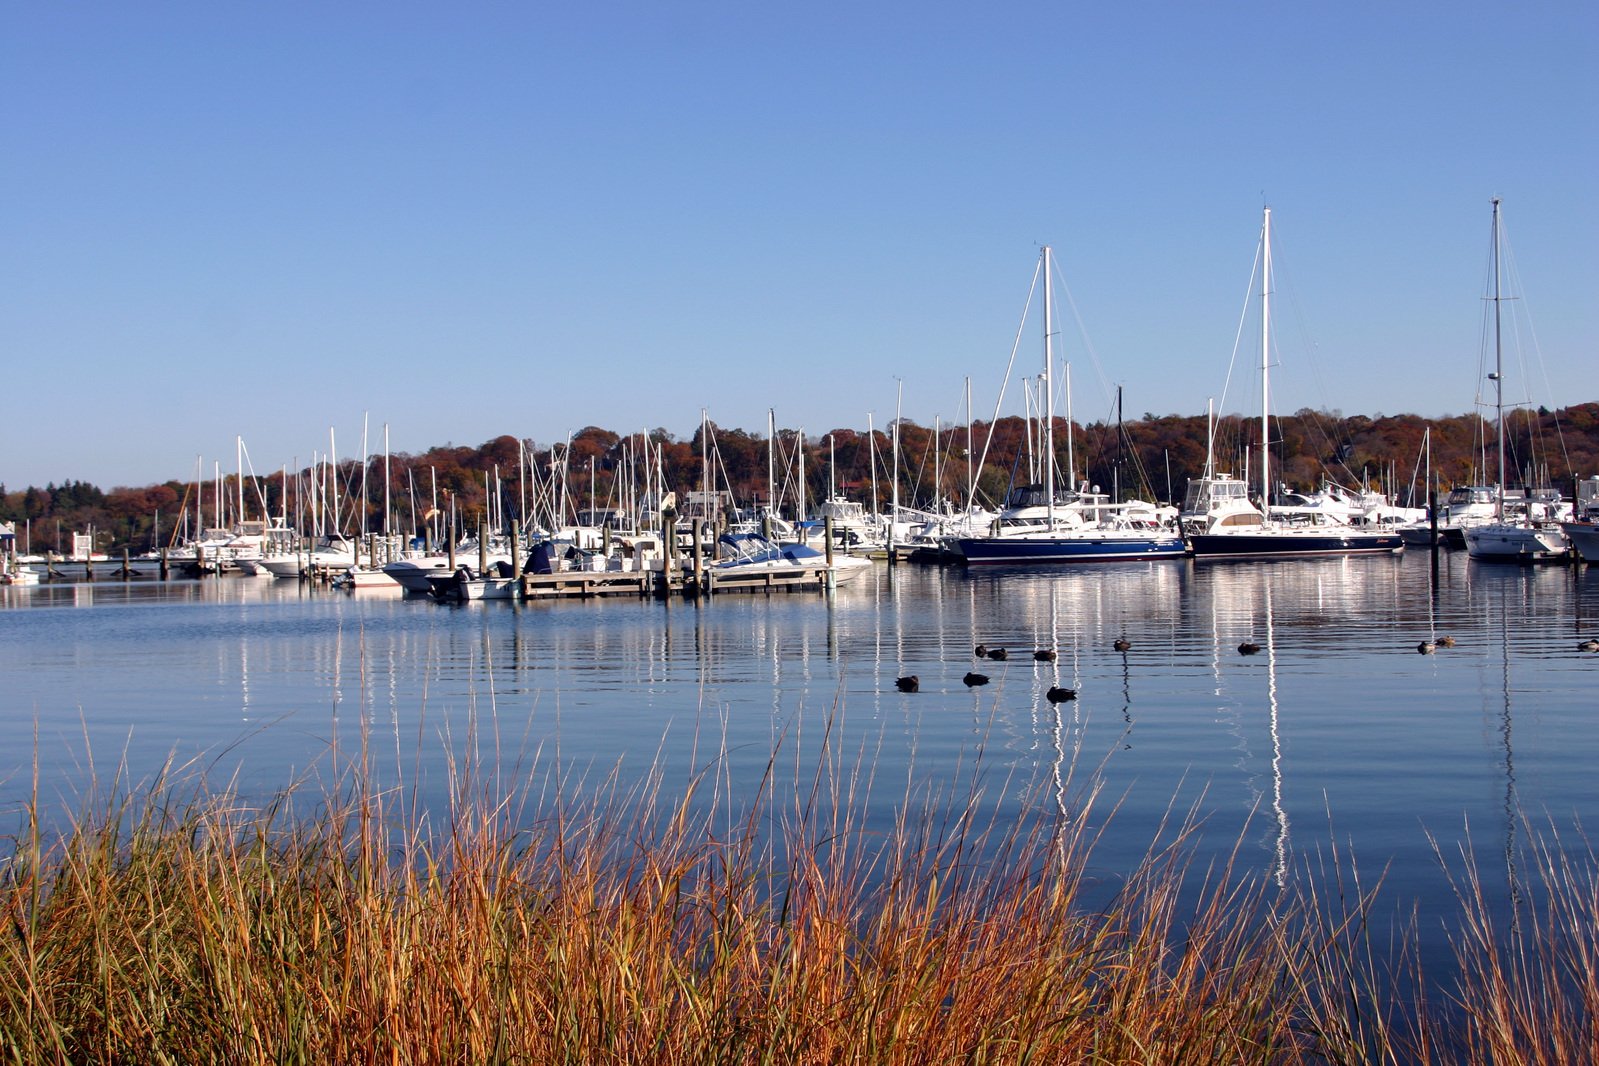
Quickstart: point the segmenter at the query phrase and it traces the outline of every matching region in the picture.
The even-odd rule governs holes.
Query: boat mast
[[[891,453],[892,471],[891,485],[892,507],[892,518],[890,528],[890,546],[892,546],[893,523],[899,522],[900,512],[898,462],[899,458],[899,439],[903,384],[902,379],[896,379],[896,409],[892,435]]]
[[[1502,374],[1500,223],[1499,215],[1500,198],[1492,198],[1492,244],[1493,298],[1495,358],[1495,368],[1489,379],[1494,382],[1496,396],[1495,405],[1496,411],[1498,475],[1498,491],[1496,499],[1496,519],[1502,522],[1504,517],[1504,500],[1506,481]]]
[[[778,515],[775,506],[775,472],[774,461],[775,435],[775,410],[769,407],[768,416],[767,484],[766,513],[774,518]]]
[[[1261,334],[1262,375],[1261,458],[1260,462],[1262,486],[1262,512],[1267,514],[1270,504],[1269,458],[1269,409],[1270,316],[1271,266],[1270,220],[1271,210],[1268,206],[1264,211],[1262,238],[1263,249]]]
[[[806,493],[805,476],[805,436],[803,426],[798,429],[797,439],[797,467],[798,475],[796,519],[796,524],[805,523]],[[802,530],[801,537],[801,543],[806,542],[809,538]]]
[[[973,462],[973,421],[971,379],[969,375],[965,377],[966,425],[966,459],[968,490],[966,498],[969,506],[975,494],[975,476],[976,472]]]
[[[243,463],[243,452],[242,435],[236,435],[237,502],[237,521],[242,523],[245,517],[244,504]]]
[[[1068,482],[1067,489],[1069,493],[1077,489],[1077,480],[1075,476],[1074,445],[1074,419],[1070,373],[1070,361],[1063,363],[1067,422],[1067,476]]]
[[[871,512],[874,519],[879,517],[880,508],[877,479],[877,461],[875,449],[875,431],[873,413],[868,411],[869,468],[871,475]]]
[[[1055,525],[1055,503],[1052,436],[1054,415],[1052,377],[1052,289],[1050,263],[1050,247],[1045,245],[1042,252],[1043,262],[1044,296],[1043,303],[1044,325],[1044,388],[1045,392],[1044,477],[1048,528],[1053,530]]]

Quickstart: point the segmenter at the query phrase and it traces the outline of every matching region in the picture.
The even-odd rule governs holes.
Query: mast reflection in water
[[[1449,555],[1433,570],[1426,552],[1410,555],[1209,566],[1169,561],[1041,571],[880,568],[832,595],[722,596],[703,604],[626,601],[458,605],[302,589],[297,583],[229,580],[0,588],[0,668],[7,694],[6,740],[23,766],[37,739],[42,796],[69,796],[87,780],[84,741],[102,767],[125,758],[132,779],[150,776],[173,753],[264,798],[326,760],[330,743],[366,745],[375,774],[441,808],[448,802],[450,760],[471,750],[506,788],[595,787],[613,771],[624,790],[656,771],[668,793],[710,768],[730,819],[768,777],[780,810],[826,766],[870,786],[868,829],[891,827],[909,796],[962,796],[969,787],[1002,824],[1027,819],[1114,821],[1093,852],[1094,874],[1110,885],[1139,862],[1171,811],[1198,810],[1204,820],[1195,846],[1219,858],[1243,841],[1242,860],[1257,874],[1288,885],[1334,840],[1367,870],[1381,870],[1396,913],[1417,906],[1421,929],[1438,929],[1450,906],[1429,835],[1447,857],[1465,841],[1465,826],[1503,826],[1507,883],[1515,881],[1521,811],[1599,821],[1590,768],[1599,762],[1593,695],[1599,656],[1577,651],[1599,599],[1599,570],[1486,567]],[[25,773],[0,778],[0,800],[13,810],[32,789]],[[976,644],[1009,648],[1008,659],[975,664]],[[1043,696],[1055,684],[1078,690],[1077,700],[1051,705]],[[1456,645],[1418,656],[1417,643],[1449,633]],[[918,675],[920,692],[897,692],[895,677]],[[991,683],[969,690],[960,679],[977,668]],[[1242,641],[1261,643],[1263,655],[1239,655]]]

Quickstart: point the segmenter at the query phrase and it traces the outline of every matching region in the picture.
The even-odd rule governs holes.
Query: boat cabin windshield
[[[1232,479],[1229,474],[1217,479],[1200,478],[1190,481],[1183,507],[1183,512],[1192,514],[1203,513],[1210,509],[1215,502],[1232,499],[1247,499],[1247,486],[1243,481]]]

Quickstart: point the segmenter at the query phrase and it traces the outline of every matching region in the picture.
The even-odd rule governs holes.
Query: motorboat
[[[872,562],[864,557],[835,554],[830,566],[825,552],[803,544],[777,544],[758,534],[745,532],[722,534],[716,543],[717,556],[704,567],[713,581],[740,576],[790,573],[798,570],[829,571],[835,584],[842,584],[854,579],[872,568]]]

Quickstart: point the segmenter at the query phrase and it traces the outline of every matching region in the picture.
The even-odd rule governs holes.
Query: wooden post
[[[125,581],[131,579],[130,556],[129,549],[125,547],[122,553],[122,576]]]
[[[693,520],[692,533],[692,556],[696,596],[703,591],[704,577],[703,540],[704,518],[697,518]]]
[[[478,576],[482,577],[487,569],[488,547],[484,522],[479,520],[477,534],[478,542]]]
[[[769,511],[762,516],[762,535],[766,540],[771,541],[773,528],[772,523],[772,517]]]
[[[662,553],[661,586],[659,592],[662,597],[670,596],[676,549],[674,527],[675,513],[663,508],[660,519]]]
[[[205,576],[205,554],[203,546],[197,545],[196,550],[195,564],[196,568],[196,576],[201,577]]]
[[[446,527],[448,568],[451,574],[455,573],[457,566],[455,527],[453,517]]]
[[[168,546],[160,547],[159,578],[164,581],[169,579],[170,574],[168,552]]]
[[[824,515],[824,522],[825,560],[828,568],[824,581],[824,587],[830,590],[836,586],[836,570],[834,566],[834,524],[833,515]]]
[[[521,533],[520,519],[512,520],[511,529],[511,559],[513,576],[519,576],[522,570],[520,549]]]

